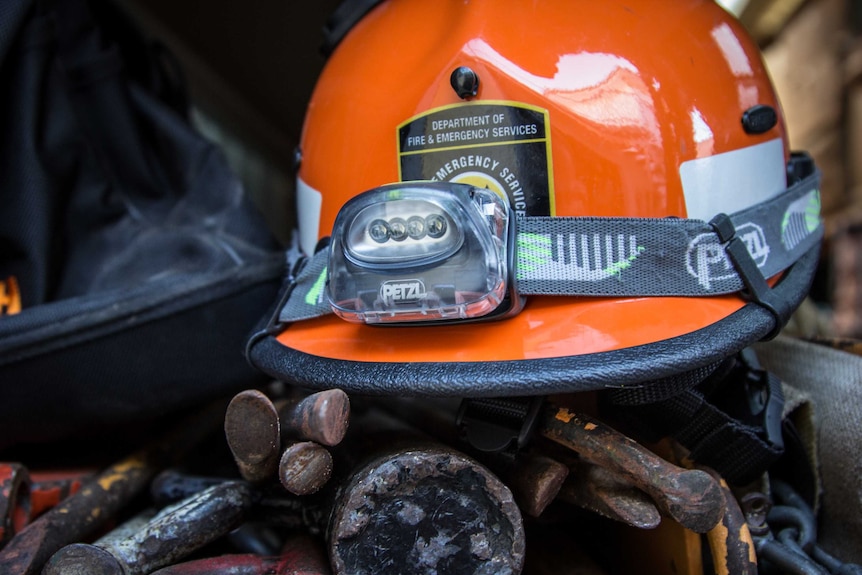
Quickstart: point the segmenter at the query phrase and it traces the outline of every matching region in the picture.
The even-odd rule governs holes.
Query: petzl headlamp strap
[[[320,249],[311,257],[305,257],[290,267],[297,270],[290,280],[290,285],[278,318],[280,322],[293,322],[333,313],[325,295],[329,249]]]
[[[767,201],[736,213],[715,219],[716,225],[700,220],[672,218],[657,219],[570,217],[529,217],[517,219],[517,292],[522,295],[555,295],[621,297],[670,296],[709,296],[736,293],[750,287],[754,278],[760,282],[788,268],[822,239],[823,227],[820,218],[819,172],[815,172],[786,191]],[[296,275],[279,317],[281,322],[291,322],[332,313],[325,292],[328,250],[322,249],[307,260]],[[744,244],[750,259],[744,266],[737,265],[740,243]],[[734,258],[728,252],[731,247],[736,247]],[[760,278],[749,277],[759,271]]]
[[[734,293],[748,286],[726,251],[732,239],[741,240],[763,277],[770,277],[786,269],[820,240],[823,230],[819,215],[819,173],[815,173],[774,198],[720,219],[727,225],[720,230],[703,220],[675,219],[532,217],[518,220],[517,291],[523,295],[563,295],[631,297],[644,296],[703,296]]]

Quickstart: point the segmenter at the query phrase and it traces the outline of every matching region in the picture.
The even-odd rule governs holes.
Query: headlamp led
[[[349,321],[369,323],[397,323],[436,320],[462,320],[497,315],[512,308],[512,301],[519,301],[512,286],[512,268],[514,229],[511,207],[493,191],[462,184],[411,182],[380,187],[355,197],[344,206],[336,218],[330,248],[327,295],[334,313]]]

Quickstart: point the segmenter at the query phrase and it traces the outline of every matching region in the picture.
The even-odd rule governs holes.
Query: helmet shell
[[[527,215],[709,218],[720,212],[731,213],[786,189],[787,138],[780,105],[756,45],[732,16],[710,0],[543,1],[439,0],[431,5],[420,0],[392,0],[379,4],[349,32],[330,57],[310,100],[301,140],[302,157],[297,188],[302,249],[309,254],[318,240],[329,235],[337,212],[348,199],[368,189],[409,178],[492,182],[516,203],[511,177],[527,197],[537,198],[527,209]],[[278,343],[303,356],[372,364],[523,363],[636,349],[694,334],[727,318],[747,305],[740,296],[626,298],[531,296],[520,314],[504,321],[419,327],[373,327],[348,323],[332,316],[294,323],[278,335]],[[527,114],[538,129],[517,142],[459,141],[447,147],[449,166],[436,160],[431,146],[408,146],[404,135],[422,120],[429,135],[434,118],[480,116],[496,110]],[[475,96],[461,97],[452,87],[451,76],[459,67],[471,70],[480,80]],[[712,355],[732,353],[769,330],[758,326],[734,335]],[[482,163],[490,144],[512,148],[517,166],[503,175],[505,159]],[[746,126],[743,116],[757,106],[774,111],[774,120],[756,130]],[[662,370],[680,371],[713,358],[705,356],[676,364],[668,358]],[[529,143],[536,154],[518,153]],[[433,376],[419,385],[434,388]],[[507,115],[503,126],[518,125]]]

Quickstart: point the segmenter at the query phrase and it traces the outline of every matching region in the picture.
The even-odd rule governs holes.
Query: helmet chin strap
[[[748,348],[724,362],[704,378],[694,376],[680,388],[663,382],[654,382],[639,388],[608,391],[604,397],[605,406],[655,437],[672,436],[690,451],[689,457],[694,461],[712,467],[732,484],[744,484],[754,480],[769,468],[784,452],[782,433],[782,415],[784,400],[780,379],[761,368],[753,352]]]

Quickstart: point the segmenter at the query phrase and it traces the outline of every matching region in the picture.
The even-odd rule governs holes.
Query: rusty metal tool
[[[288,541],[278,556],[262,556],[254,554],[232,554],[195,560],[166,567],[152,573],[152,575],[331,575],[331,570],[322,545],[317,540],[305,535],[300,535]]]
[[[42,575],[144,575],[162,567],[173,564],[200,548],[226,534],[238,524],[253,503],[252,488],[248,483],[237,481],[228,481],[204,490],[159,513],[141,529],[124,539],[107,542],[102,545],[77,543],[62,548],[51,557],[45,566]]]
[[[286,529],[305,529],[315,532],[322,531],[325,527],[325,517],[329,514],[319,496],[314,499],[286,494],[282,488],[275,485],[262,485],[248,482],[254,489],[255,503],[246,516],[248,521]],[[241,481],[221,477],[201,476],[182,473],[174,469],[169,469],[158,474],[152,483],[150,493],[152,501],[157,505],[166,506],[192,496],[205,489],[231,481]]]
[[[281,448],[279,417],[276,407],[264,393],[254,388],[237,393],[230,402],[224,416],[224,429],[227,442],[242,477],[250,482],[260,482],[273,478],[278,467]]]
[[[374,450],[359,454],[355,449],[345,449],[344,463],[351,463],[317,495],[304,497],[263,494],[248,515],[249,519],[272,525],[280,524],[314,533],[327,533],[329,554],[336,574],[367,572],[385,573],[397,569],[418,573],[430,573],[447,565],[456,565],[460,573],[519,572],[524,558],[524,529],[521,515],[508,488],[484,466],[452,449],[424,442],[411,448],[401,444],[390,448],[380,441],[363,435],[361,441],[368,439]],[[196,480],[185,483],[194,488]],[[174,487],[170,491],[176,495],[180,491]]]
[[[539,453],[521,452],[516,455],[511,463],[501,465],[500,472],[495,465],[490,465],[491,469],[497,472],[511,490],[520,509],[526,514],[532,517],[539,517],[548,505],[556,499],[569,473],[568,466],[550,457]]]
[[[483,465],[457,451],[424,438],[409,435],[395,421],[363,417],[357,430],[332,452],[338,472],[318,494],[299,497],[283,493],[279,498],[265,492],[248,517],[269,525],[282,524],[316,533],[326,533],[330,560],[336,574],[364,572],[390,572],[394,569],[427,574],[448,565],[457,565],[460,573],[519,572],[523,562],[525,537],[522,517],[509,489]]]
[[[311,441],[330,447],[337,445],[342,441],[348,429],[350,417],[350,403],[348,395],[341,389],[329,389],[298,398],[291,398],[278,402],[279,420],[283,437]]]
[[[256,390],[246,390],[237,394],[232,400],[225,415],[225,433],[228,444],[243,478],[249,481],[259,482],[274,478],[283,460],[282,441],[310,441],[325,446],[334,446],[341,442],[349,425],[350,404],[347,394],[337,388],[318,392],[302,397],[295,397],[274,402],[263,392]]]
[[[432,443],[387,445],[378,438],[361,434],[355,443],[351,441],[338,454],[344,464],[335,481],[330,481],[319,494],[300,497],[283,493],[279,498],[264,492],[247,517],[265,524],[300,528],[312,533],[327,533],[329,554],[336,574],[363,572],[385,573],[397,569],[418,573],[430,573],[447,565],[457,565],[460,573],[519,572],[523,561],[525,532],[521,515],[509,489],[484,466],[452,449]],[[201,483],[193,479],[185,482],[175,482],[169,492],[177,496],[183,484],[193,489]],[[385,548],[378,544],[386,540]]]
[[[0,571],[20,575],[36,575],[52,554],[68,544],[85,540],[103,526],[145,489],[154,475],[160,470],[171,465],[219,427],[224,411],[224,403],[218,402],[183,420],[174,428],[155,441],[109,467],[86,482],[81,489],[25,527],[0,551]]]
[[[559,496],[561,500],[584,509],[640,529],[652,529],[658,526],[661,521],[661,514],[649,496],[606,468],[583,461],[576,461],[571,464],[572,469],[568,479],[561,488]]]
[[[0,550],[4,547],[10,539],[28,523],[30,519],[29,495],[31,486],[31,481],[28,469],[23,464],[14,462],[0,462]]]
[[[29,470],[20,463],[0,462],[0,549],[19,531],[46,511],[57,505],[64,499],[79,490],[86,474],[82,472],[50,472]]]
[[[521,513],[509,488],[491,471],[475,459],[422,433],[390,413],[369,405],[351,420],[351,432],[332,454],[335,460],[334,479],[324,492],[332,494],[326,526],[328,553],[334,574],[406,572],[424,574],[448,572],[471,573],[519,573],[523,565],[525,532]]]
[[[478,462],[448,447],[425,444],[414,448],[402,447],[378,454],[351,474],[334,505],[328,528],[329,557],[335,574],[406,572],[424,574],[443,572],[474,573],[519,573],[524,565],[525,535],[522,517],[509,489],[494,475]]]
[[[706,535],[712,557],[714,574],[719,575],[758,575],[758,567],[754,540],[748,525],[746,517],[726,481],[715,471],[710,468],[700,467],[708,473],[720,484],[725,501],[725,511],[720,523],[710,530]]]
[[[575,451],[584,459],[594,464],[611,470],[648,494],[659,509],[685,527],[697,533],[706,533],[720,522],[725,508],[723,494],[717,481],[704,471],[683,469],[663,459],[631,439],[599,421],[582,414],[575,413],[564,407],[549,405],[544,408],[538,430],[545,437]]]
[[[330,479],[333,467],[332,456],[328,449],[313,441],[293,441],[288,443],[282,454],[279,464],[278,477],[284,488],[289,492],[295,495],[307,495],[315,493],[321,489]]]

